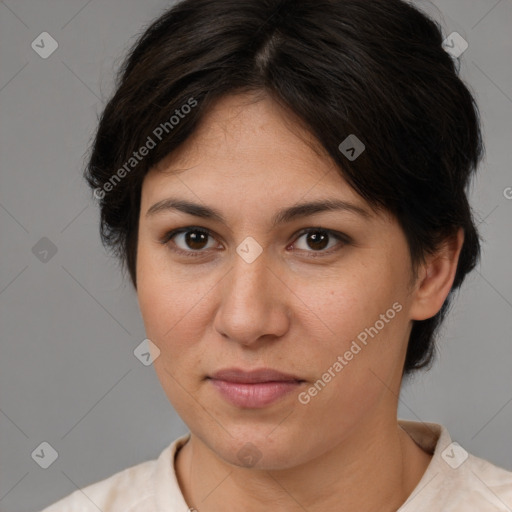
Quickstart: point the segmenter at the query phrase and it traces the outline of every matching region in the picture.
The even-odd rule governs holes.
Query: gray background
[[[1,157],[0,224],[1,231],[0,306],[2,329],[0,368],[0,511],[7,512],[38,510],[79,488],[143,461],[155,458],[165,446],[187,429],[168,403],[151,366],[145,367],[132,353],[145,336],[135,294],[101,246],[98,233],[98,212],[81,175],[84,155],[106,98],[112,93],[113,72],[137,33],[171,3],[163,1],[7,0],[0,3],[0,103]],[[512,131],[511,0],[443,0],[418,4],[442,22],[446,35],[456,30],[470,45],[461,58],[461,75],[475,95],[481,110],[487,154],[470,194],[485,242],[482,262],[466,282],[444,328],[440,360],[428,374],[418,376],[402,390],[399,417],[416,420],[441,422],[467,451],[512,470],[512,401],[511,342],[512,322],[511,231],[512,199],[507,199],[505,191],[512,186]],[[30,47],[33,40],[45,30],[58,41],[58,49],[45,60]],[[48,469],[41,469],[30,455],[45,440],[60,454]],[[57,253],[41,262],[31,249],[45,236],[57,247]]]

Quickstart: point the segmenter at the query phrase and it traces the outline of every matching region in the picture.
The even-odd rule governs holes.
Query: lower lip
[[[301,384],[301,382],[295,381],[270,382],[258,383],[237,383],[213,379],[209,379],[223,397],[237,407],[254,408],[262,408],[272,403],[297,389]]]

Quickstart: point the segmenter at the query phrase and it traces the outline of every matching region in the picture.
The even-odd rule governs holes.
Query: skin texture
[[[396,510],[409,496],[431,460],[397,424],[397,405],[404,359],[412,321],[432,317],[441,307],[452,285],[463,237],[461,230],[419,268],[417,281],[412,282],[411,263],[406,239],[396,220],[385,212],[372,212],[368,204],[348,186],[327,156],[314,149],[314,141],[289,114],[268,97],[228,96],[216,103],[192,137],[146,175],[142,188],[137,261],[137,294],[147,336],[161,350],[153,365],[166,395],[193,435],[176,457],[177,477],[188,505],[202,512],[231,510],[266,511],[270,505],[284,511],[357,510]],[[297,375],[307,381],[296,391],[261,409],[238,408],[226,401],[206,378],[217,370],[232,367],[250,369],[266,367]],[[297,394],[310,388],[344,354],[360,332],[373,325],[397,302],[402,308],[307,405],[299,402]],[[342,199],[368,210],[369,218],[347,211],[322,212],[273,227],[270,220],[279,209],[299,203],[327,198]],[[170,209],[147,217],[146,212],[154,203],[172,196],[217,209],[226,218],[226,224]],[[160,242],[170,230],[194,225],[210,230],[211,236],[194,246],[182,233],[165,244]],[[346,244],[332,237],[321,247],[299,232],[308,228],[330,229],[348,235],[352,241]],[[235,250],[250,235],[264,250],[254,262],[248,264]],[[260,457],[252,467],[237,456],[247,442]],[[173,247],[189,253],[202,253],[197,257],[173,253]]]

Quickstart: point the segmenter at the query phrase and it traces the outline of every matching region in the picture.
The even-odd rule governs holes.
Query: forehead
[[[228,196],[265,195],[268,200],[270,191],[278,191],[278,198],[289,201],[298,200],[301,196],[329,192],[333,194],[342,193],[345,198],[364,202],[348,185],[333,161],[319,143],[303,126],[299,119],[267,96],[247,94],[222,97],[205,115],[194,132],[183,144],[150,170],[143,183],[143,196],[156,200],[177,187],[189,194],[203,195],[209,191],[223,196],[223,191],[229,191]]]

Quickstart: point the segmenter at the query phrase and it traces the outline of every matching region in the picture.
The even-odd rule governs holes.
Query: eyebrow
[[[351,203],[337,199],[328,199],[304,203],[285,208],[278,211],[272,219],[271,223],[273,227],[300,218],[327,211],[344,211],[353,213],[361,216],[366,219],[370,218],[370,214],[366,209]],[[191,202],[186,200],[175,198],[166,198],[152,205],[146,212],[146,217],[153,216],[164,211],[175,210],[198,217],[213,220],[225,224],[227,224],[222,214],[216,209]]]

